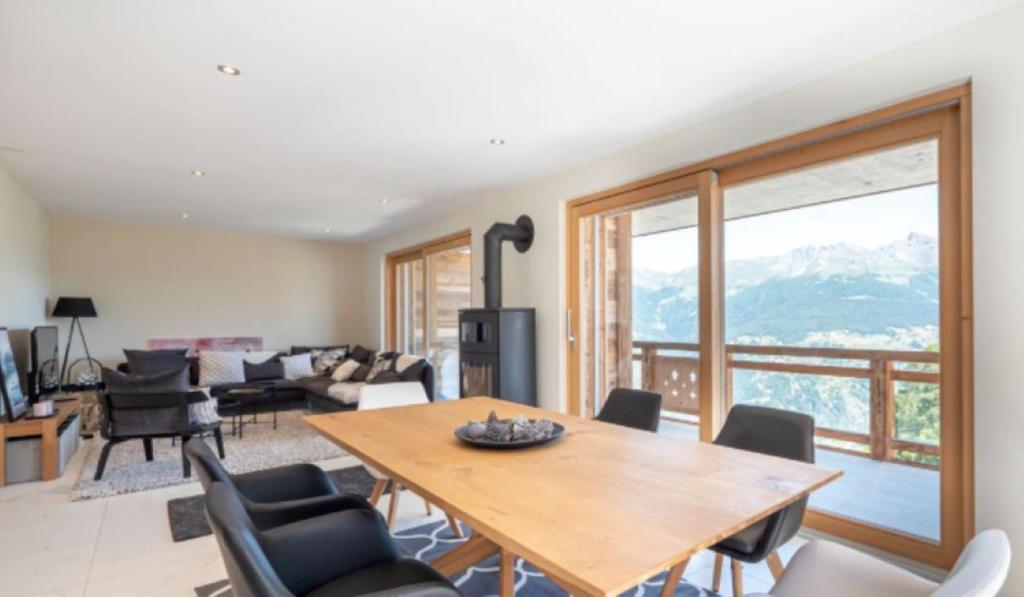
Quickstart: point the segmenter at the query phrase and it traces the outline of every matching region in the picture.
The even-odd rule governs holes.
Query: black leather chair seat
[[[758,545],[762,539],[771,516],[758,522],[748,527],[736,534],[716,544],[715,549],[732,557],[743,559],[753,554],[757,551]]]
[[[447,597],[460,595],[442,575],[422,562],[409,558],[404,558],[393,561],[375,564],[334,580],[308,593],[308,597],[344,597],[362,595],[398,595],[414,597]]]

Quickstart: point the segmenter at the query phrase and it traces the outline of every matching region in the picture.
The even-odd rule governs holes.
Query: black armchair
[[[235,490],[256,527],[263,530],[300,520],[353,508],[373,509],[372,505],[363,497],[352,494],[342,494],[323,470],[313,464],[299,464],[236,475],[229,474],[205,442],[197,439],[186,442],[184,449],[186,455],[195,467],[204,489],[208,491],[213,483],[220,482]]]
[[[153,461],[153,438],[182,438],[183,442],[188,440],[193,432],[189,419],[187,391],[166,393],[107,393],[103,395],[103,418],[100,429],[101,436],[108,441],[103,447],[94,477],[98,482],[102,478],[110,452],[114,445],[131,440],[142,439],[147,461]],[[182,458],[184,477],[190,477],[190,465],[183,451]],[[219,436],[219,427],[213,431]]]
[[[375,509],[350,509],[265,530],[257,529],[235,491],[219,481],[210,485],[206,495],[207,514],[221,551],[234,594],[238,597],[288,597],[293,596],[328,597],[358,595],[404,595],[418,597],[450,597],[460,595],[453,585],[426,564],[413,559],[399,558],[383,518]]]
[[[807,415],[791,411],[746,405],[737,405],[731,409],[715,444],[814,464],[814,419]],[[767,559],[770,570],[776,579],[781,575],[782,565],[776,550],[794,536],[800,528],[808,501],[805,497],[717,544],[711,548],[716,554],[712,590],[718,592],[724,557],[730,557],[734,595],[742,595],[742,563],[756,563]]]
[[[597,420],[642,430],[657,432],[660,420],[662,396],[657,393],[640,390],[624,388],[615,388],[609,394],[607,399],[600,412],[595,418]]]

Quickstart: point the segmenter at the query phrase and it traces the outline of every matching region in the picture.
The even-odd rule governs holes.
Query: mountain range
[[[938,342],[938,252],[936,238],[911,232],[907,237],[872,249],[843,243],[802,247],[781,255],[726,261],[726,338],[728,342],[809,346],[836,346],[902,349],[921,349]],[[693,267],[670,273],[643,269],[634,263],[633,300],[634,339],[656,341],[696,341],[697,305],[697,270]]]

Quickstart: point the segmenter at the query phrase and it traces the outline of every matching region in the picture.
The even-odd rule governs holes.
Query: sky
[[[868,248],[875,248],[906,237],[912,232],[938,238],[937,185],[928,185],[860,198],[729,221],[725,225],[725,255],[727,261],[784,254],[799,247],[843,243]],[[697,266],[697,234],[696,227],[635,238],[632,247],[634,268],[668,272],[673,272]]]

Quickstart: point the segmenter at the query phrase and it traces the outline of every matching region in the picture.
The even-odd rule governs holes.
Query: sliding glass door
[[[593,417],[611,387],[633,387],[662,393],[664,433],[711,441],[732,404],[753,404],[807,413],[816,419],[817,463],[844,472],[842,479],[812,495],[806,523],[821,530],[940,566],[950,566],[972,527],[970,452],[970,350],[969,206],[963,196],[961,138],[965,131],[959,105],[946,104],[808,142],[805,136],[791,148],[707,162],[718,169],[662,176],[652,181],[570,203],[568,214],[567,362],[570,411]]]
[[[423,355],[431,362],[435,370],[435,397],[440,400],[455,399],[459,395],[458,372],[458,310],[471,307],[471,254],[469,233],[465,233],[392,254],[387,259],[387,279],[388,345],[402,353]]]

